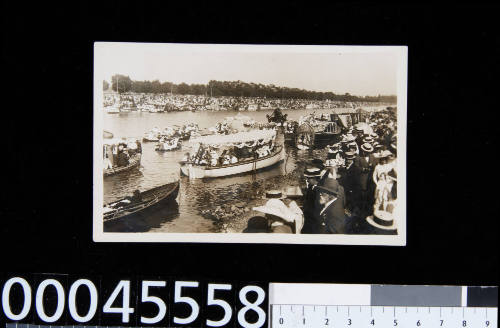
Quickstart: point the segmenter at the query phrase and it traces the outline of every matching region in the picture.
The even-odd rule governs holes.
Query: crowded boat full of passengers
[[[107,176],[126,171],[138,167],[140,163],[142,151],[142,145],[136,138],[122,139],[111,138],[109,139],[104,139],[103,146],[103,172],[104,176]]]

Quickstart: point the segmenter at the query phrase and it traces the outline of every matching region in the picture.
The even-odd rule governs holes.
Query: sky
[[[349,93],[357,96],[396,95],[398,90],[398,74],[401,67],[402,47],[277,46],[217,45],[122,43],[95,43],[95,76],[110,81],[113,74],[127,75],[133,80],[159,80],[163,82],[207,84],[210,80],[251,82],[317,91],[329,91],[339,94]]]

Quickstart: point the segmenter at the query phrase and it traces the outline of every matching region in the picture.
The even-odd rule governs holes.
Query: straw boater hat
[[[307,168],[304,172],[304,177],[317,177],[321,176],[321,170],[319,168],[313,167],[315,168]]]
[[[368,216],[366,219],[368,223],[372,226],[377,228],[380,229],[388,231],[393,231],[397,230],[397,227],[392,213],[385,211],[380,211],[380,210],[374,212],[373,216]]]
[[[357,149],[358,147],[356,142],[351,142],[347,145],[349,149],[350,148],[352,148],[350,147]]]
[[[286,198],[286,195],[283,195],[282,191],[280,190],[268,190],[270,191],[266,191],[265,196],[264,198],[269,199],[282,199]]]
[[[348,151],[346,152],[345,153],[345,158],[349,160],[351,160],[355,158],[355,154],[357,154],[353,151]]]
[[[363,141],[365,143],[372,143],[374,141],[373,137],[369,136],[368,136],[364,138]]]
[[[370,143],[365,143],[361,145],[361,149],[365,152],[369,152],[369,153],[373,152],[374,148],[373,147]]]
[[[273,215],[283,219],[288,222],[294,222],[295,213],[290,210],[281,200],[277,199],[269,199],[265,205],[257,207],[253,207],[253,210],[266,214]]]

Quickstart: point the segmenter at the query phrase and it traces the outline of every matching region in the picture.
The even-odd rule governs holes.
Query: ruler
[[[414,286],[392,285],[349,285],[327,284],[270,284],[269,317],[269,327],[274,328],[377,328],[497,328],[497,287],[477,289],[461,286]]]
[[[487,307],[425,307],[391,306],[324,305],[272,304],[270,310],[271,328],[296,328],[313,327],[318,328],[341,327],[350,328],[393,327],[404,328],[409,327],[422,328],[426,327],[461,328],[497,328],[497,308]]]

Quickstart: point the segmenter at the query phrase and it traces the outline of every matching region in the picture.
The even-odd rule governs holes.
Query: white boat
[[[116,106],[114,105],[110,105],[112,106],[107,106],[105,107],[105,111],[109,114],[113,114],[120,113],[120,109]]]
[[[174,139],[160,140],[160,142],[155,145],[155,151],[171,151],[176,150],[181,148],[181,143],[179,140],[179,138],[172,138]]]
[[[181,165],[181,172],[182,174],[191,178],[211,178],[228,176],[250,172],[269,167],[284,160],[285,153],[283,145],[276,146],[276,152],[264,157],[252,160],[235,163],[216,167],[197,165],[190,163],[185,163]]]
[[[276,144],[270,154],[262,157],[245,159],[234,163],[215,166],[194,164],[192,161],[185,162],[181,162],[181,174],[193,178],[212,178],[229,176],[244,173],[255,171],[269,167],[284,160],[285,152],[283,144]],[[262,140],[262,144],[275,140],[276,131],[272,130],[255,130],[247,132],[240,132],[235,134],[225,135],[214,135],[201,137],[191,141],[199,144],[214,145],[212,144],[222,145],[227,144],[234,145],[238,143],[258,142],[258,140]]]

